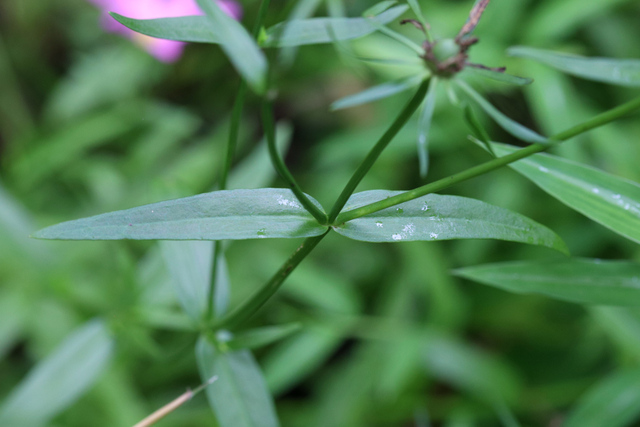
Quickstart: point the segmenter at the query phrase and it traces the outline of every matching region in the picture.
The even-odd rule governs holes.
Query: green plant
[[[475,40],[469,37],[489,1],[477,0],[469,19],[453,42],[434,42],[416,1],[408,2],[417,19],[410,22],[423,31],[427,40],[420,46],[385,26],[409,10],[406,6],[383,1],[357,18],[312,18],[287,21],[263,30],[270,2],[262,0],[252,35],[212,3],[202,0],[198,3],[208,15],[195,19],[178,18],[144,21],[114,16],[132,29],[155,37],[220,44],[243,80],[235,98],[217,191],[61,223],[35,233],[34,238],[68,240],[166,240],[160,247],[172,276],[179,301],[188,317],[155,315],[159,322],[166,322],[192,336],[197,334],[196,357],[203,382],[215,375],[220,379],[206,391],[219,425],[279,425],[270,394],[250,351],[289,336],[299,330],[297,323],[245,329],[246,324],[325,237],[333,233],[361,242],[439,241],[457,239],[493,239],[546,247],[568,255],[568,247],[554,231],[522,215],[473,198],[433,194],[508,165],[563,203],[631,241],[640,242],[640,185],[563,157],[541,153],[640,109],[640,97],[546,137],[506,117],[464,81],[481,76],[511,84],[528,84],[532,81],[504,74],[502,70],[467,64],[467,52]],[[332,43],[346,55],[353,55],[343,42],[379,31],[405,43],[419,54],[420,72],[394,83],[387,83],[333,104],[338,108],[357,105],[417,87],[414,94],[361,162],[329,210],[303,190],[285,164],[276,139],[285,131],[275,123],[272,106],[279,79],[299,45]],[[456,275],[513,292],[537,293],[582,304],[626,306],[638,306],[640,266],[634,262],[565,258],[493,264],[456,269]],[[418,125],[418,152],[421,176],[427,176],[427,145],[438,89],[442,84],[474,135],[472,141],[485,150],[490,159],[408,191],[372,190],[354,193],[380,156],[424,102]],[[438,377],[468,391],[499,414],[506,425],[517,425],[508,409],[519,387],[509,373],[483,354],[469,353],[463,344],[431,326],[420,328],[405,320],[369,319],[364,316],[334,317],[345,329],[398,337],[396,352],[413,357],[415,350],[408,347],[426,343],[425,362]],[[228,303],[230,287],[225,258],[228,240],[259,239],[267,238],[306,238],[266,283],[229,311]],[[250,90],[260,98],[260,113],[269,159],[288,188],[228,189],[245,102]],[[512,55],[533,59],[579,77],[628,86],[640,86],[639,61],[576,57],[523,47],[510,49]],[[111,343],[104,324],[91,323],[71,338],[92,349],[86,360],[98,360],[91,371],[94,375],[109,354]],[[510,135],[529,145],[523,148],[494,142],[473,108],[479,107]],[[17,408],[30,383],[37,383],[37,372],[10,398],[0,414],[9,423],[21,415]],[[637,392],[636,382],[614,378],[601,385],[612,393]],[[628,405],[628,412],[608,415],[620,425],[639,414]],[[593,410],[593,405],[576,411],[566,425],[583,425],[584,413]],[[60,369],[55,356],[39,372]],[[278,56],[268,57],[260,48],[280,48]],[[443,54],[436,49],[447,43],[451,49]],[[604,414],[612,408],[599,399]],[[170,241],[208,240],[216,243]],[[46,419],[46,412],[33,423]]]

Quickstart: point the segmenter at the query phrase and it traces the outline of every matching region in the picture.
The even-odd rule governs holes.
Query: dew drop
[[[545,168],[547,167],[540,166],[539,169],[540,172],[547,173],[549,172],[549,169]]]
[[[400,234],[393,234],[392,237],[393,240],[397,241],[402,240],[402,235]]]
[[[595,194],[599,194],[600,192],[600,190],[599,189],[594,187],[592,190],[593,193]]]
[[[396,210],[399,214],[403,214],[404,211],[403,208],[397,208]]]
[[[257,234],[258,238],[266,238],[266,230],[267,229],[263,228],[259,230],[258,230]]]
[[[429,207],[428,208],[427,202],[424,202],[424,204],[421,209],[421,211],[425,212],[428,211]]]
[[[430,238],[432,239],[436,239],[438,238],[438,234],[433,232],[430,233]]]
[[[376,225],[378,228],[383,228],[383,223],[379,221],[378,222],[377,220]]]
[[[413,223],[408,223],[410,224],[405,225],[403,229],[404,234],[405,233],[407,233],[410,235],[414,234],[415,230],[415,227]]]

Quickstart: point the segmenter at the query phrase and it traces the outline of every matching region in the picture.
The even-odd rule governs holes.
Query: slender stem
[[[233,107],[225,156],[219,183],[219,190],[223,190],[227,189],[228,176],[233,162],[234,155],[238,140],[239,129],[241,120],[241,116],[243,111],[247,93],[247,83],[243,80],[241,80]]]
[[[551,139],[563,141],[604,125],[609,123],[629,114],[634,112],[640,108],[640,96],[630,101],[605,112],[598,115],[582,123],[572,127],[552,137]]]
[[[333,207],[329,216],[329,222],[333,223],[340,212],[361,181],[368,172],[383,151],[406,123],[411,116],[423,101],[429,85],[429,80],[428,78],[423,81],[418,90],[388,129],[381,137],[355,172],[343,190]]]
[[[320,224],[327,224],[327,215],[306,196],[297,183],[295,179],[286,166],[277,149],[276,142],[274,120],[271,106],[269,101],[265,99],[262,104],[262,118],[264,130],[268,145],[269,153],[273,164],[279,174],[287,183],[297,198],[306,210],[311,213]]]
[[[516,161],[546,150],[561,142],[603,125],[611,122],[640,108],[640,97],[597,116],[589,120],[566,130],[550,138],[550,143],[542,144],[534,144],[510,154],[481,164],[459,173],[403,193],[362,207],[341,213],[332,224],[337,225],[394,206],[443,189],[453,185],[484,174]]]
[[[266,19],[266,15],[270,4],[270,0],[262,0],[260,6],[255,24],[252,32],[252,36],[256,39],[258,38],[261,29]]]
[[[208,290],[207,301],[207,308],[206,315],[205,319],[213,319],[217,314],[214,309],[215,309],[215,300],[216,296],[217,280],[220,254],[222,250],[222,241],[216,240],[214,243],[211,270],[210,285]]]
[[[225,190],[227,186],[229,174],[237,145],[241,118],[247,95],[247,85],[246,80],[242,79],[239,86],[235,101],[233,106],[226,151],[219,183],[219,190]],[[211,275],[207,302],[206,319],[212,319],[214,315],[214,304],[219,255],[222,249],[222,245],[220,241],[215,241],[211,271]],[[270,0],[262,0],[260,6],[255,24],[252,33],[254,39],[258,38],[261,29],[264,24]]]
[[[246,301],[227,315],[213,324],[213,329],[230,328],[234,328],[248,319],[261,307],[265,304],[268,300],[280,287],[284,281],[299,264],[316,246],[328,233],[329,229],[323,235],[307,238],[281,267],[271,279],[259,289]]]

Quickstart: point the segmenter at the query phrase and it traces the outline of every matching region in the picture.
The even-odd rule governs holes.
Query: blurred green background
[[[114,355],[93,386],[46,423],[52,426],[128,426],[200,382],[193,352],[196,335],[181,329],[182,317],[156,242],[42,242],[27,238],[34,230],[57,222],[213,190],[220,170],[230,112],[239,80],[218,46],[190,45],[176,64],[162,64],[126,39],[101,30],[98,10],[88,2],[64,0],[53,2],[3,1],[0,5],[0,403],[28,373],[78,327],[91,318],[105,318],[115,342]],[[282,426],[476,426],[509,425],[508,406],[524,426],[557,426],[585,392],[615,372],[640,366],[640,311],[580,306],[531,295],[515,295],[451,277],[453,268],[498,261],[558,258],[559,254],[540,248],[495,241],[469,241],[369,244],[330,235],[296,271],[279,292],[251,321],[252,326],[299,321],[304,328],[285,340],[254,352],[274,395]],[[632,98],[634,91],[574,79],[528,61],[505,57],[505,48],[520,44],[593,56],[640,58],[640,2],[622,0],[493,0],[475,33],[482,41],[471,49],[471,61],[494,66],[506,65],[511,73],[536,79],[524,91],[490,83],[479,87],[502,112],[540,132],[550,135]],[[300,48],[295,64],[279,78],[276,114],[283,130],[292,132],[287,162],[307,192],[329,207],[357,165],[409,97],[408,93],[350,110],[331,112],[328,105],[342,97],[407,73],[402,67],[359,63],[339,49],[329,45]],[[564,206],[512,171],[504,169],[449,189],[447,193],[473,197],[520,212],[553,229],[566,240],[574,256],[640,261],[639,247]],[[624,119],[562,145],[554,152],[638,182],[640,178],[640,120]],[[430,182],[486,160],[488,156],[466,139],[468,131],[457,109],[441,94],[432,127]],[[300,242],[284,240],[235,241],[227,250],[232,307],[273,274]],[[415,116],[377,163],[358,189],[404,190],[420,185],[415,147]],[[256,98],[250,97],[244,116],[238,158],[238,186],[260,170],[264,186],[282,186],[269,167],[267,156],[251,157],[262,138]],[[473,1],[420,1],[436,36],[452,37],[464,22]],[[217,425],[204,397],[199,396],[158,425],[167,427]],[[351,50],[359,56],[394,57],[402,47],[379,33],[353,42]],[[267,24],[285,20],[295,1],[273,1]],[[347,15],[356,16],[372,4],[366,0],[346,0]],[[246,0],[244,22],[251,26],[259,2]],[[487,121],[494,140],[518,143]],[[488,405],[487,395],[502,396],[506,408]],[[419,32],[396,24],[392,26],[418,41]]]

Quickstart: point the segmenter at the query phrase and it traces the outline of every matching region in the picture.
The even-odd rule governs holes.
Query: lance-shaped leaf
[[[577,406],[570,414],[563,425],[565,427],[597,427],[601,426],[614,427],[622,427],[630,425],[640,417],[640,406],[638,402],[640,398],[640,371],[638,368],[619,371],[597,384],[586,393],[580,400]]]
[[[326,227],[320,225],[301,205],[289,189],[267,189],[232,190],[212,192],[190,197],[172,200],[62,223],[41,230],[34,234],[34,238],[66,240],[118,240],[123,239],[146,240],[158,239],[171,240],[229,240],[264,238],[294,238],[316,236],[326,232]],[[310,199],[320,207],[318,202],[311,198]]]
[[[393,82],[389,82],[369,88],[361,92],[340,99],[334,102],[331,106],[331,110],[338,110],[358,106],[386,98],[405,91],[419,85],[424,78],[424,76],[418,75],[417,76],[413,76]]]
[[[277,24],[267,30],[266,35],[262,45],[266,47],[278,47],[308,45],[313,44],[331,43],[336,41],[349,40],[365,36],[374,32],[382,25],[386,24],[398,18],[409,8],[405,4],[389,9],[375,17],[343,18],[315,18],[300,20],[295,20]]]
[[[362,14],[363,17],[373,17],[378,15],[397,3],[397,1],[393,0],[386,0],[375,4],[369,8],[365,10]]]
[[[489,69],[469,66],[467,66],[464,71],[464,74],[468,74],[480,76],[489,79],[503,83],[508,84],[519,86],[523,86],[531,84],[533,81],[533,79],[521,77],[502,72],[497,71]]]
[[[429,154],[428,150],[429,140],[429,135],[433,114],[435,109],[438,81],[437,77],[432,77],[419,120],[418,125],[418,129],[417,150],[419,162],[419,170],[421,178],[426,178],[428,172],[429,160]]]
[[[187,42],[204,43],[210,43],[217,44],[221,42],[220,38],[216,33],[212,20],[206,16],[191,16],[151,19],[135,19],[127,17],[111,12],[110,15],[121,24],[136,32],[157,38]]]
[[[636,59],[618,59],[594,57],[592,58],[526,47],[513,47],[508,50],[508,54],[519,57],[528,58],[552,67],[565,73],[586,79],[609,83],[616,85],[635,87],[640,87],[640,60]]]
[[[227,15],[215,2],[208,0],[197,0],[197,3],[211,21],[214,30],[217,37],[219,37],[221,46],[224,51],[236,69],[257,94],[263,94],[267,87],[267,61],[264,53],[260,50],[252,37],[239,22]]]
[[[640,306],[640,264],[623,261],[607,261],[573,258],[553,261],[533,261],[501,263],[468,267],[456,270],[456,274],[465,278],[513,292],[520,293],[536,293],[563,300],[584,304],[628,306]]]
[[[454,82],[469,96],[472,101],[482,108],[495,122],[507,132],[519,139],[526,142],[533,143],[548,143],[548,139],[532,130],[516,122],[503,114],[477,92],[464,82],[459,79]]]
[[[270,390],[276,395],[285,392],[319,369],[335,352],[343,341],[344,331],[330,328],[326,325],[306,325],[304,330],[279,344],[265,356],[263,364],[266,380]]]
[[[615,176],[594,168],[549,154],[536,154],[527,158],[511,164],[510,166],[533,182],[545,191],[567,205],[597,222],[631,240],[640,243],[640,184]],[[493,143],[494,151],[501,156],[514,152],[517,148],[502,144]]]
[[[216,383],[206,390],[208,399],[220,426],[249,427],[275,427],[279,425],[272,400],[259,367],[249,351],[222,352],[204,338],[201,338],[196,346],[196,357],[202,379],[207,379],[215,376],[219,377]]]
[[[0,426],[35,426],[48,425],[49,420],[76,401],[97,379],[107,366],[113,352],[113,342],[103,322],[96,320],[88,323],[74,332],[48,357],[36,366],[16,389],[8,397],[0,409]]]
[[[419,241],[461,239],[497,239],[544,246],[566,253],[567,249],[563,241],[554,232],[530,219],[514,212],[473,199],[456,196],[446,196],[435,194],[425,196],[355,219],[334,228],[338,233],[355,240],[376,242]],[[402,193],[396,191],[374,190],[354,194],[347,203],[344,209],[349,210],[370,204]]]

